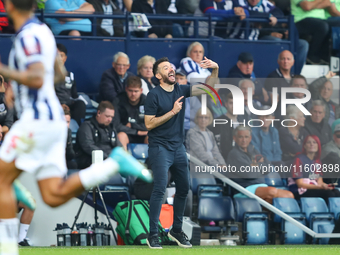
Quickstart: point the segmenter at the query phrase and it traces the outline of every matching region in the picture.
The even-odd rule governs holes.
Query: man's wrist
[[[175,111],[173,110],[170,111],[175,115],[176,115]]]

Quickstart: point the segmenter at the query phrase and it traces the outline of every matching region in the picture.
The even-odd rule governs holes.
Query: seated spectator
[[[159,84],[154,78],[153,69],[153,65],[156,61],[154,57],[146,55],[139,59],[137,63],[137,72],[138,76],[142,79],[142,83],[143,95],[147,95],[149,91]]]
[[[296,88],[301,88],[308,89],[308,85],[307,81],[305,77],[301,75],[294,75],[292,79],[291,80],[291,85],[289,86]],[[304,98],[306,95],[303,93],[287,93],[287,98],[291,99],[298,98]],[[305,103],[301,104],[309,111],[312,106],[312,104],[311,100],[310,100]]]
[[[97,114],[90,119],[85,121],[81,124],[77,133],[76,143],[77,161],[79,169],[83,169],[91,165],[92,161],[92,151],[97,150],[103,150],[104,159],[106,159],[114,147],[118,146],[122,146],[117,136],[118,134],[114,128],[113,128],[111,123],[115,113],[113,105],[107,101],[103,101],[99,103]]]
[[[336,103],[331,100],[331,97],[333,93],[333,85],[331,81],[329,80],[336,74],[330,71],[326,75],[321,77],[312,83],[309,87],[313,101],[314,100],[318,99],[325,103],[326,110],[325,113],[325,120],[329,122],[328,123],[331,127],[336,118],[337,119],[340,118],[340,106]]]
[[[281,88],[286,87],[290,87],[290,82],[293,76],[291,72],[291,68],[293,67],[295,61],[294,60],[294,55],[288,50],[284,50],[279,54],[277,62],[278,62],[279,67],[268,75],[264,85],[266,90],[271,93],[273,87],[278,88],[278,93],[281,94]]]
[[[190,80],[194,78],[201,78],[205,79],[209,77],[212,73],[207,69],[202,68],[201,69],[200,64],[203,59],[204,55],[204,48],[202,44],[198,42],[194,42],[189,45],[189,46],[186,53],[187,57],[182,59],[180,63],[180,68],[186,72],[187,78],[187,80],[190,84]]]
[[[292,0],[291,3],[291,14],[294,15],[294,21],[297,29],[299,33],[300,38],[306,39],[307,37],[311,37],[308,55],[307,59],[307,63],[312,64],[328,64],[329,60],[329,43],[330,29],[329,25],[326,20],[325,11],[324,9],[326,9],[331,6],[331,1],[316,0],[312,1],[302,0]]]
[[[332,133],[331,128],[325,118],[325,114],[326,106],[321,100],[316,100],[312,102],[311,114],[313,114],[311,116],[307,116],[305,126],[305,128],[310,135],[314,135],[318,137],[320,140],[322,146],[332,140]]]
[[[55,85],[56,94],[61,104],[65,104],[71,109],[71,114],[80,126],[82,120],[84,120],[86,112],[86,106],[83,100],[79,99],[77,89],[76,82],[74,77],[74,73],[68,71],[65,77],[65,82],[60,83]],[[58,43],[57,46],[58,52],[63,65],[65,66],[65,62],[67,61],[67,48],[62,44]]]
[[[1,74],[0,76],[0,142],[4,140],[3,139],[6,134],[14,123],[14,111],[13,107],[9,107],[5,100],[5,91],[6,91],[4,78]]]
[[[286,115],[287,119],[291,119],[294,120],[286,124],[288,127],[281,126],[279,129],[279,134],[280,142],[282,153],[282,161],[292,161],[298,153],[302,151],[302,143],[308,134],[307,130],[304,128],[305,124],[305,115],[301,112],[299,108],[294,105],[289,105],[286,111]]]
[[[252,140],[251,142],[254,146],[256,150],[257,150],[271,162],[278,162],[282,160],[282,152],[280,146],[279,134],[277,129],[272,125],[272,122],[275,118],[274,114],[269,115],[261,115],[257,117],[264,123],[261,127],[252,127]],[[263,106],[261,110],[267,110],[271,107],[267,106]],[[258,125],[257,123],[253,123],[253,125]]]
[[[134,0],[132,4],[131,12],[149,14],[170,14],[168,10],[170,5],[170,1],[164,0]],[[150,25],[152,26],[148,31],[148,38],[172,38],[172,20],[159,20],[149,19]],[[144,37],[144,32],[136,32],[137,37]]]
[[[124,27],[123,20],[121,19],[114,19],[110,18],[112,19],[97,19],[97,36],[107,36],[124,37]],[[89,3],[94,7],[95,11],[96,14],[115,15],[122,15],[123,13],[119,8],[118,4],[113,0],[85,0]]]
[[[58,19],[50,18],[45,18],[46,22],[51,28],[52,32],[56,35],[82,36],[91,35],[92,27],[91,21],[89,19],[79,18],[62,18]],[[45,13],[71,14],[91,14],[95,12],[93,6],[84,0],[48,0],[45,4]]]
[[[142,86],[141,79],[136,76],[130,76],[127,80],[127,84],[124,92],[119,95],[114,101],[114,105],[116,105],[119,112],[120,120],[121,124],[126,126],[130,131],[126,133],[125,140],[120,137],[120,141],[124,148],[126,148],[128,143],[148,143],[147,130],[144,123],[144,104],[146,97],[142,92]]]
[[[238,116],[238,120],[247,122],[252,119],[256,118],[256,114],[255,116],[252,112],[251,113],[248,107],[248,88],[251,88],[252,90],[253,95],[254,97],[255,89],[255,85],[253,81],[249,79],[243,79],[239,81],[238,86],[241,90],[244,96],[244,115],[240,115]],[[262,106],[262,104],[257,100],[253,98],[252,103],[254,108],[256,109],[260,109]]]
[[[189,129],[194,127],[196,126],[195,121],[195,114],[201,107],[201,103],[198,97],[189,97],[185,99],[185,112],[184,125],[185,133],[187,133]],[[176,76],[175,74],[176,82],[180,85],[186,85],[188,84],[185,72],[180,68],[176,69]]]
[[[0,17],[0,33],[2,33],[4,28],[6,29],[8,26],[8,18],[6,17]],[[0,11],[1,13],[5,13],[6,11],[3,3],[2,2],[1,0],[0,2]]]
[[[124,92],[126,85],[126,81],[129,76],[133,76],[133,74],[127,70],[130,68],[130,61],[128,55],[122,52],[117,52],[113,57],[112,67],[106,70],[102,75],[99,87],[99,92],[101,100],[113,102],[114,98],[116,98],[118,94]]]
[[[212,124],[213,120],[213,116],[208,108],[205,116],[201,114],[201,109],[199,109],[196,114],[195,118],[195,122],[196,126],[192,128],[188,131],[186,139],[186,143],[187,149],[191,155],[199,159],[203,162],[209,166],[226,165],[225,161],[222,156],[216,143],[214,135],[207,127]]]
[[[323,164],[336,166],[334,165],[340,165],[340,119],[336,119],[333,123],[332,127],[333,139],[322,147],[321,156],[321,160]],[[329,183],[329,182],[333,183],[338,181],[336,180],[335,182],[334,174],[330,173],[329,174],[323,173],[323,177],[326,178],[330,178],[327,180],[324,179],[324,182]]]
[[[195,12],[195,16],[201,16],[204,14],[210,15],[213,17],[221,17],[226,19],[234,17],[240,20],[242,20],[249,16],[249,12],[241,7],[233,7],[232,1],[210,0],[200,0],[199,7]],[[227,20],[222,21],[214,22],[213,23],[212,35],[223,38],[227,38],[228,36],[227,32],[228,24]],[[198,23],[199,29],[199,36],[208,37],[208,32],[209,26],[208,22],[201,21]],[[192,36],[194,35],[194,28],[193,26],[194,24],[193,21],[189,31],[189,35]]]
[[[74,149],[73,150],[72,137],[72,132],[70,128],[71,116],[70,110],[68,106],[64,104],[63,103],[62,108],[63,108],[66,121],[68,129],[67,143],[66,146],[66,164],[68,169],[77,169],[77,163],[75,160],[76,155]]]
[[[215,127],[209,125],[209,129],[215,134],[215,139],[223,157],[226,160],[229,153],[232,149],[235,144],[233,137],[233,130],[238,126],[240,121],[239,116],[233,114],[233,97],[232,93],[228,93],[227,95],[223,94],[221,95],[223,103],[227,110],[225,114],[218,117],[215,119],[228,121],[227,123],[221,124],[216,124]],[[232,121],[233,125],[230,125]],[[220,121],[217,122],[221,123]]]
[[[261,165],[269,165],[270,163],[266,158],[259,153],[251,143],[252,138],[251,129],[247,126],[243,126],[241,125],[234,129],[233,135],[235,142],[235,147],[229,153],[227,161],[230,166],[235,166],[238,171],[243,167],[258,167]],[[258,171],[253,171],[245,173],[238,172],[232,173],[228,173],[226,177],[231,177],[233,181],[237,183],[248,190],[269,203],[272,203],[273,198],[279,197],[294,198],[293,194],[289,191],[273,188],[275,187],[269,187],[265,182],[265,175]],[[240,193],[233,196],[236,197],[247,197],[241,193]]]
[[[266,103],[269,102],[269,97],[267,92],[264,88],[262,83],[257,79],[253,71],[254,67],[254,61],[253,57],[251,53],[243,52],[238,56],[238,60],[235,66],[232,67],[229,71],[227,78],[238,78],[231,82],[236,85],[238,83],[239,79],[250,79],[254,82],[255,90],[254,97],[262,103]]]
[[[302,197],[322,197],[327,203],[329,197],[340,197],[340,192],[331,185],[329,185],[323,182],[322,174],[322,170],[318,168],[317,164],[321,165],[320,157],[321,153],[321,146],[320,141],[318,137],[314,135],[308,135],[305,139],[303,143],[303,149],[301,153],[297,156],[294,163],[295,165],[293,169],[295,170],[291,178],[288,178],[288,185],[289,189],[294,195],[295,199],[299,199]],[[316,171],[311,171],[312,168]]]

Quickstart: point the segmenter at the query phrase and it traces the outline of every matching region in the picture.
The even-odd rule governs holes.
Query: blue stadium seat
[[[148,156],[148,144],[136,144],[131,143],[127,144],[127,149],[132,155],[134,157],[137,159],[142,162],[146,162],[145,161]]]
[[[243,227],[243,243],[246,244],[252,244],[256,245],[261,244],[261,245],[270,243],[269,242],[268,227],[268,214],[264,212],[260,213],[255,213],[247,212],[244,214]]]
[[[203,175],[200,177],[192,177],[191,180],[191,186],[193,194],[193,195],[200,196],[207,196],[211,197],[222,196],[222,192],[223,190],[221,186],[217,184],[215,178],[214,178],[210,175],[203,176]]]
[[[303,211],[306,215],[307,220],[309,224],[309,226],[313,231],[318,232],[318,229],[319,225],[330,224],[334,224],[334,214],[329,212],[328,208],[325,201],[321,198],[317,197],[313,198],[307,197],[309,198],[301,198],[301,205],[302,213]],[[313,239],[313,243],[317,242],[315,241],[317,240]]]
[[[82,92],[79,92],[78,95],[84,98],[86,102],[86,110],[85,119],[91,118],[92,116],[96,114],[97,110],[97,107],[94,106],[89,96],[86,94]]]
[[[228,225],[227,222],[232,221],[230,222],[235,222],[235,213],[233,203],[231,197],[200,197],[198,207],[198,220],[207,222],[214,221],[218,222],[223,221],[226,223],[222,226],[201,226],[201,231],[205,233],[217,233],[217,234],[222,232],[226,233],[231,234],[238,231],[238,227],[233,224]]]
[[[270,186],[281,189],[288,190],[288,188],[283,181],[278,173],[274,172],[268,174],[265,179],[265,183],[269,186]]]
[[[300,213],[301,211],[299,206],[296,200],[292,198],[274,198],[273,201],[273,206],[277,208],[283,212],[288,213]],[[277,223],[281,222],[282,218],[279,215],[275,214],[274,218],[274,222],[278,222]]]
[[[283,219],[279,216],[276,213],[274,217],[274,222],[281,222],[281,227],[280,240],[282,244],[302,244],[306,242],[306,236],[305,232],[290,222]],[[301,224],[306,225],[306,219],[305,214],[300,212],[300,208],[296,200],[292,198],[273,198],[273,206],[292,217],[294,219],[301,223]]]
[[[328,197],[329,207],[329,211],[332,213],[334,213],[335,218],[338,219],[340,214],[340,197],[330,197],[329,199]]]
[[[255,199],[249,198],[234,198],[234,204],[236,216],[236,221],[239,222],[243,222],[245,212],[257,212],[257,213],[262,211],[262,209],[260,205]]]
[[[319,225],[318,228],[318,233],[332,233],[334,228],[334,224],[322,224],[324,225]],[[319,244],[328,244],[330,238],[320,238],[319,240]]]

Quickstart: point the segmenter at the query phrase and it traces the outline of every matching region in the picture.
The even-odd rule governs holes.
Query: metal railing
[[[209,173],[211,174],[222,181],[222,182],[227,184],[249,197],[254,199],[258,202],[264,207],[283,218],[284,219],[293,224],[314,238],[340,238],[340,233],[335,234],[331,233],[317,233],[299,222],[288,215],[267,202],[254,194],[250,192],[224,175],[218,172],[212,172],[214,173]],[[198,159],[194,157],[187,153],[188,159],[195,164],[201,166],[207,166],[207,165]]]

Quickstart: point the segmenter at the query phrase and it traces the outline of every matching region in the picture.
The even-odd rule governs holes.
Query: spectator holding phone
[[[322,197],[327,203],[328,197],[340,197],[340,193],[338,189],[334,189],[334,185],[324,183],[322,176],[323,171],[323,167],[320,160],[321,152],[321,144],[319,138],[315,135],[308,135],[305,139],[303,143],[303,148],[301,153],[296,156],[295,162],[292,168],[293,170],[293,176],[290,178],[288,178],[288,183],[289,189],[294,195],[295,199],[299,199],[302,197]]]

